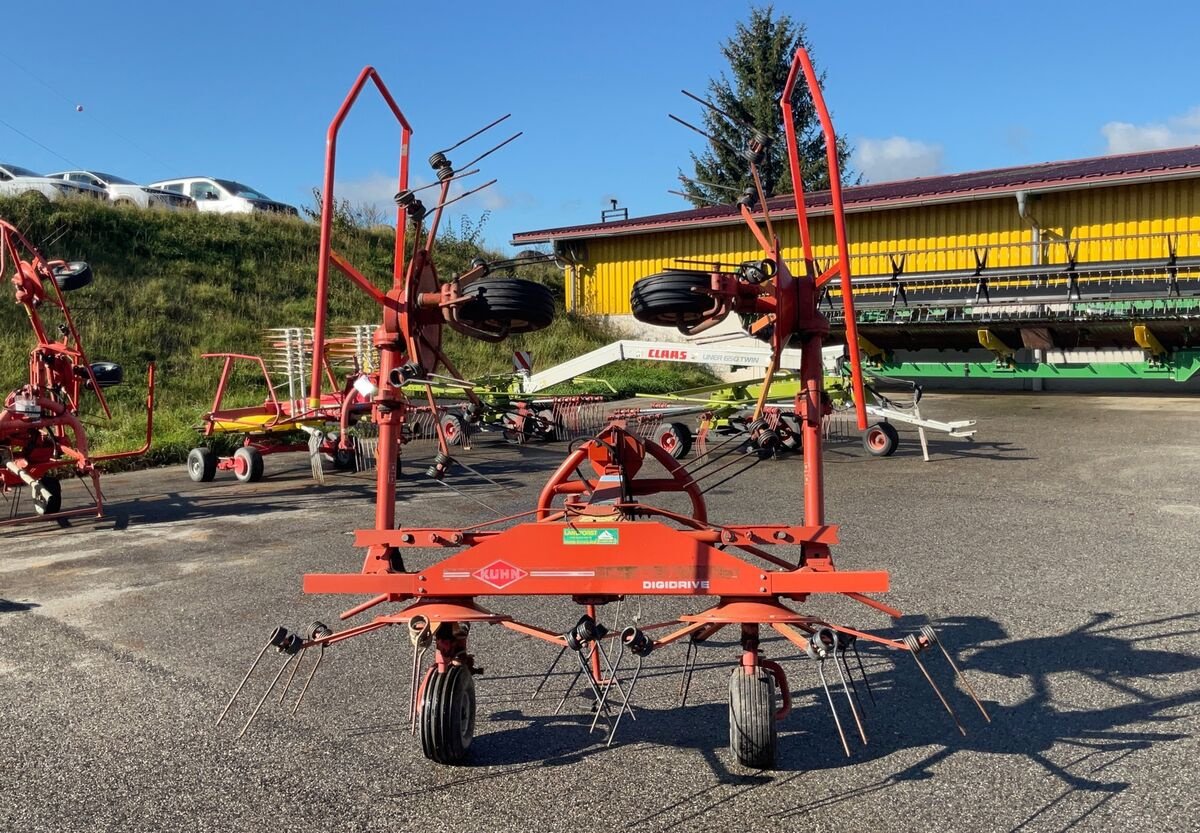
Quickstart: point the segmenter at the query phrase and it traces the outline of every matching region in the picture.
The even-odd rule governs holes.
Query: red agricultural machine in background
[[[0,488],[8,503],[8,517],[0,520],[0,526],[41,518],[61,518],[91,514],[103,517],[103,500],[97,463],[142,455],[149,449],[153,423],[154,393],[154,364],[148,365],[146,442],[137,450],[94,456],[90,452],[86,428],[80,418],[81,400],[89,391],[95,396],[105,417],[112,418],[102,389],[123,382],[123,368],[111,362],[89,362],[66,301],[65,293],[88,286],[92,280],[92,271],[86,262],[48,261],[16,227],[0,219],[0,278],[10,277],[17,303],[25,308],[36,342],[29,359],[27,383],[6,395],[0,415]],[[78,476],[93,498],[93,506],[63,511],[60,477],[63,472]],[[20,500],[26,488],[30,490],[35,515],[19,516]]]
[[[409,715],[427,758],[450,765],[466,759],[475,729],[475,678],[481,671],[469,649],[472,627],[493,623],[558,648],[556,663],[569,653],[578,669],[567,694],[583,679],[592,699],[592,729],[605,720],[610,744],[624,714],[630,714],[643,659],[671,644],[686,641],[685,684],[694,666],[693,649],[727,627],[737,631],[741,647],[729,681],[729,744],[739,763],[765,769],[777,762],[777,723],[791,711],[791,687],[780,664],[763,656],[762,628],[769,627],[814,661],[845,753],[851,751],[839,712],[848,709],[862,743],[867,742],[847,655],[862,640],[912,657],[961,731],[962,725],[920,657],[938,645],[966,690],[971,690],[931,626],[897,640],[800,612],[794,607],[821,594],[838,594],[893,618],[901,612],[867,595],[890,589],[887,572],[836,570],[831,549],[838,541],[837,527],[825,522],[821,421],[829,405],[823,393],[822,341],[830,329],[817,307],[818,288],[836,278],[842,284],[859,429],[867,427],[854,329],[848,253],[833,130],[806,52],[796,53],[781,103],[805,266],[803,275],[790,274],[764,202],[757,170],[771,138],[751,130],[743,153],[756,185],[740,212],[762,251],[762,259],[727,273],[662,273],[634,285],[634,308],[645,321],[695,328],[734,312],[752,318],[751,329],[766,329],[774,357],[749,428],[753,442],[765,452],[778,440],[762,415],[782,349],[791,342],[802,349],[802,388],[795,398],[804,466],[802,520],[735,524],[711,520],[702,482],[721,470],[712,451],[700,466],[685,467],[657,442],[636,435],[620,417],[569,453],[527,512],[468,527],[412,528],[396,523],[395,453],[410,404],[400,387],[449,366],[440,348],[444,325],[490,341],[545,325],[540,291],[521,281],[488,281],[476,270],[442,284],[429,256],[451,183],[460,176],[442,151],[430,158],[440,184],[440,198],[427,236],[407,252],[405,231],[410,222],[420,229],[427,213],[408,186],[410,127],[373,69],[364,70],[329,130],[316,329],[321,333],[328,270],[334,148],[337,129],[367,79],[374,80],[402,127],[394,285],[384,293],[343,263],[332,261],[380,304],[384,321],[373,337],[381,355],[380,385],[371,401],[381,443],[374,528],[356,531],[356,544],[367,551],[361,573],[306,575],[306,593],[359,594],[369,597],[340,615],[346,620],[383,604],[401,606],[337,633],[319,621],[302,633],[276,627],[217,721],[224,719],[267,651],[274,647],[285,658],[241,730],[244,734],[290,665],[282,700],[309,650],[319,652],[296,702],[298,706],[329,645],[398,625],[414,645]],[[815,270],[792,119],[792,88],[803,71],[827,141],[839,262],[821,274]],[[527,623],[480,604],[481,597],[558,596],[582,606],[582,613],[565,632]],[[664,623],[619,627],[619,612],[604,625],[600,609],[632,596],[670,596],[710,602]],[[420,567],[407,565],[403,553],[414,548],[450,553]],[[649,501],[670,494],[686,509],[675,511]],[[444,453],[434,467],[442,473],[454,464]],[[320,396],[320,377],[315,371],[311,391]],[[845,694],[845,706],[835,704],[834,689]],[[756,455],[737,454],[751,466]]]

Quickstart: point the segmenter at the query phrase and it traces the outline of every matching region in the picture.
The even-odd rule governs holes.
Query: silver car
[[[48,178],[65,181],[80,185],[89,185],[104,190],[112,202],[119,205],[131,205],[143,208],[158,207],[170,209],[196,209],[195,201],[188,196],[147,186],[142,186],[119,176],[92,170],[75,170],[48,174]]]
[[[7,163],[0,163],[0,196],[19,196],[32,193],[39,194],[48,200],[55,201],[68,196],[88,196],[99,199],[108,200],[108,195],[105,190],[88,183],[68,181],[43,176],[29,169]]]

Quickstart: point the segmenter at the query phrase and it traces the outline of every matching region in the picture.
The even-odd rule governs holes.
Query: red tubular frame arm
[[[867,428],[864,390],[852,292],[848,244],[837,154],[837,138],[816,74],[806,49],[798,48],[795,54],[781,101],[781,107],[788,146],[789,167],[793,183],[798,220],[808,275],[814,280],[812,244],[807,223],[802,185],[802,169],[798,154],[792,111],[791,99],[799,71],[803,71],[824,134],[830,183],[831,211],[838,251],[838,262],[846,331],[846,338],[851,366],[853,393],[859,431]]]
[[[368,65],[362,71],[331,122],[327,131],[325,165],[323,185],[314,333],[314,354],[324,351],[327,297],[332,243],[332,223],[334,211],[334,185],[337,136],[345,119],[367,81],[372,81],[401,126],[400,159],[398,177],[398,191],[406,190],[408,184],[409,164],[408,152],[412,129],[390,92],[374,68]],[[400,288],[403,279],[407,224],[403,208],[397,205],[396,237],[393,273],[393,288]],[[321,362],[313,362],[309,408],[319,407],[322,390]]]

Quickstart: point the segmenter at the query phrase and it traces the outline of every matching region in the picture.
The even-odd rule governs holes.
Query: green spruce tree
[[[742,124],[749,125],[773,139],[768,154],[758,170],[767,196],[791,193],[792,187],[779,102],[796,48],[808,46],[806,27],[785,14],[777,17],[771,5],[752,9],[748,22],[739,22],[733,36],[720,48],[728,63],[732,79],[724,74],[708,83],[708,100]],[[731,203],[752,181],[746,160],[730,148],[745,148],[748,131],[706,108],[703,115],[705,132],[716,138],[699,157],[691,152],[695,182],[688,181],[679,171],[687,197],[696,206]],[[824,138],[808,90],[800,78],[793,103],[795,122],[806,191],[829,188],[829,177]],[[851,150],[843,137],[837,137],[839,169],[844,183],[851,180],[846,163]],[[717,189],[703,182],[725,187]]]

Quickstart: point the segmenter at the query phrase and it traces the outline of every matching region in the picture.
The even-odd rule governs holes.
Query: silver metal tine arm
[[[906,636],[904,641],[921,672],[950,716],[951,716],[962,736],[966,737],[966,732],[958,717],[926,669],[919,656],[919,652],[923,649],[917,637],[911,634]]]
[[[249,717],[242,729],[237,736],[238,739],[244,737],[250,726],[256,718],[262,707],[287,668],[292,662],[296,655],[290,655],[285,661]]]
[[[968,694],[978,708],[987,722],[991,723],[991,718],[977,694],[966,677],[943,644],[939,636],[932,626],[927,625],[922,628],[922,633],[930,643],[936,643],[954,672],[958,680],[962,683]]]
[[[471,134],[449,147],[440,150],[435,153],[444,154],[454,150],[511,117],[511,112],[496,119],[487,125]]]

